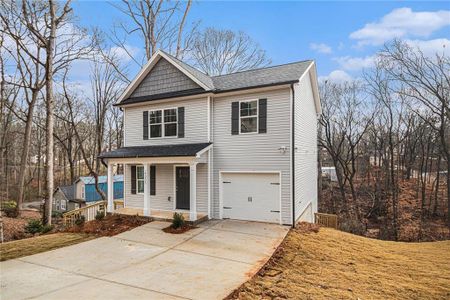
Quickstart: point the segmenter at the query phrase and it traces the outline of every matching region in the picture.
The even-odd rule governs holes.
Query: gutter
[[[292,228],[295,228],[295,174],[295,121],[294,116],[295,95],[294,84],[291,84],[292,98],[292,102],[291,121],[292,119],[291,126],[291,155],[292,159],[291,172],[292,183],[291,184],[292,192],[291,190],[292,196]]]

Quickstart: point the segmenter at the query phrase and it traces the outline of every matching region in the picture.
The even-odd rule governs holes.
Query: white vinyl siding
[[[150,209],[169,210],[174,210],[175,193],[174,185],[175,183],[174,165],[170,164],[156,164],[156,195],[150,195]],[[207,164],[197,164],[197,211],[203,213],[207,213]],[[131,165],[125,165],[124,188],[125,206],[127,207],[143,209],[144,194],[131,194]]]
[[[174,144],[201,143],[208,142],[207,135],[207,97],[196,98],[196,99],[180,101],[167,101],[155,104],[147,103],[141,106],[131,107],[124,107],[124,146],[128,147],[133,146],[144,146],[151,145]],[[150,138],[147,140],[143,140],[143,111],[149,111],[163,109],[173,108],[176,107],[185,107],[185,134],[184,138],[179,138],[176,136],[170,137]]]
[[[295,113],[294,117],[295,121],[295,146],[297,149],[295,153],[295,212],[296,220],[303,214],[302,221],[312,222],[313,215],[317,210],[317,117],[311,83],[311,79],[309,73],[304,76],[299,84],[295,84]],[[310,211],[304,211],[308,208]],[[311,203],[310,209],[308,207]]]
[[[286,225],[291,223],[290,159],[289,151],[284,152],[279,149],[283,147],[289,147],[290,143],[290,88],[284,88],[263,92],[223,97],[215,97],[213,102],[213,144],[214,150],[212,188],[212,209],[214,218],[220,218],[219,195],[219,171],[272,171],[281,172],[281,222]],[[261,134],[247,134],[231,135],[231,103],[237,101],[246,101],[267,98],[267,133]]]

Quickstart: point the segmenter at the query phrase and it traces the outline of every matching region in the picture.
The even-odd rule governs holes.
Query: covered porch
[[[102,153],[99,157],[108,168],[108,199],[107,212],[114,213],[148,216],[156,220],[171,220],[174,212],[182,213],[186,220],[196,223],[209,217],[211,199],[210,158],[211,142],[201,144],[192,144],[153,146],[125,147],[110,152]],[[123,165],[124,175],[124,197],[123,206],[115,206],[112,197],[112,181],[117,164]]]

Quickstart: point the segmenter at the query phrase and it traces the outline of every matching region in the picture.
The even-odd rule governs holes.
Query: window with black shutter
[[[150,195],[156,195],[156,166],[152,165],[150,168]]]
[[[144,111],[143,114],[143,139],[146,140],[148,139],[148,129],[149,131],[148,122],[148,111]]]
[[[137,166],[133,165],[131,167],[131,194],[136,194],[136,167]]]
[[[231,107],[232,114],[231,119],[231,134],[234,135],[238,135],[239,133],[239,102],[232,102]]]
[[[267,131],[267,99],[259,99],[258,104],[258,117],[259,121],[258,126],[258,132],[261,133],[266,133]]]

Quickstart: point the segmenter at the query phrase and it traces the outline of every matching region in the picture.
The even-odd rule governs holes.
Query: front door
[[[176,167],[176,209],[182,209],[189,210],[190,208],[190,167]]]

